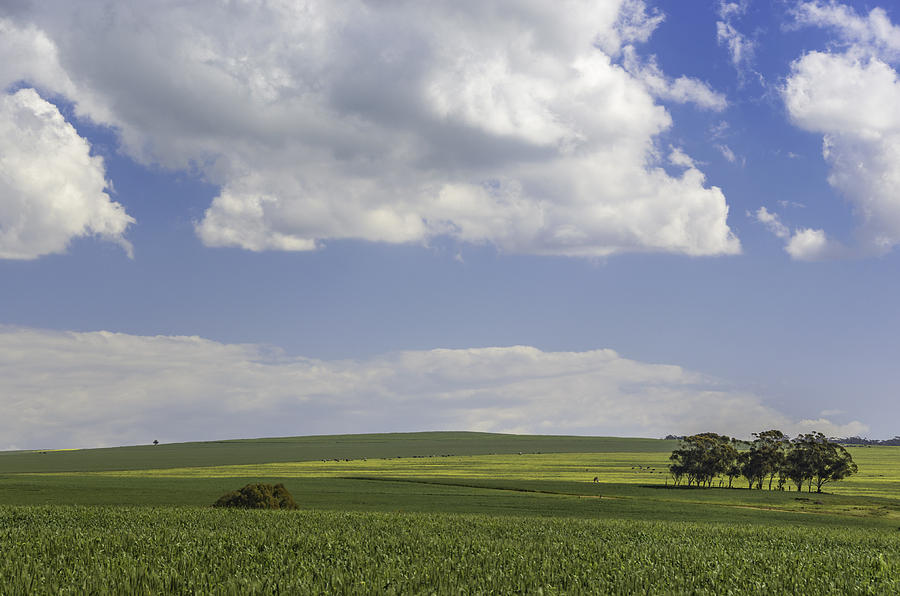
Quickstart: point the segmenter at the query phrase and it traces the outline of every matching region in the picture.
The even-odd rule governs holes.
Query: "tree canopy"
[[[251,483],[236,491],[232,491],[222,496],[214,503],[213,507],[224,507],[258,509],[297,509],[298,507],[292,496],[281,483],[277,484]]]
[[[819,432],[802,434],[791,440],[782,432],[774,429],[752,434],[754,439],[749,445],[725,435],[709,432],[683,437],[679,445],[671,454],[669,470],[677,486],[683,482],[690,486],[712,486],[715,479],[727,477],[729,488],[737,477],[746,478],[749,488],[761,489],[768,479],[767,488],[772,491],[773,483],[777,478],[777,488],[782,490],[789,479],[800,491],[805,485],[810,493],[813,487],[820,493],[825,484],[843,479],[857,472],[858,468],[848,451],[838,443],[831,441]]]

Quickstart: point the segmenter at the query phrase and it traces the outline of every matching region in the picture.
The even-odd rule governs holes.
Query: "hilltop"
[[[617,452],[656,453],[671,452],[675,441],[657,439],[550,435],[524,435],[472,432],[439,431],[425,432],[332,435],[280,437],[130,446],[93,449],[0,452],[0,474],[22,473],[88,472],[185,467],[200,467],[343,459],[483,455],[529,453],[600,453]]]

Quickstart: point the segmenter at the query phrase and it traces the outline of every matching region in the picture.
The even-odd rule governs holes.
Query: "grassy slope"
[[[623,452],[670,453],[676,442],[653,439],[535,435],[516,435],[468,432],[424,432],[347,435],[333,435],[235,440],[78,450],[0,452],[0,474],[25,473],[162,469],[180,467],[197,467],[343,459],[384,458],[440,455],[468,455],[532,453],[592,453]]]
[[[592,453],[526,453],[512,455],[430,456],[328,460],[248,464],[205,467],[180,467],[160,469],[117,470],[83,473],[89,475],[94,474],[170,478],[226,478],[230,477],[289,478],[337,477],[448,478],[561,481],[590,483],[595,476],[603,483],[661,485],[669,481],[667,472],[668,452],[641,452],[612,450]],[[895,498],[900,494],[900,448],[895,446],[856,450],[854,456],[860,467],[860,473],[842,482],[826,485],[827,491],[840,494]],[[619,440],[609,448],[630,449],[635,446],[627,440]],[[745,480],[735,479],[735,487],[746,487]]]
[[[665,466],[674,442],[648,439],[498,435],[482,433],[410,433],[265,439],[57,452],[17,452],[0,454],[0,504],[163,505],[187,506],[208,504],[221,494],[250,481],[283,481],[305,508],[325,510],[444,512],[718,522],[896,528],[900,520],[900,501],[894,487],[900,487],[900,448],[874,448],[853,450],[862,474],[837,486],[842,494],[812,495],[782,492],[716,489],[708,490],[664,490]],[[597,475],[601,483],[590,482]]]
[[[900,447],[853,450],[862,473],[835,494],[665,487],[663,470],[673,442],[636,439],[507,436],[473,433],[407,434],[272,439],[65,452],[0,454],[0,550],[9,554],[0,563],[0,583],[12,593],[102,592],[115,585],[124,593],[328,593],[511,592],[694,593],[897,593],[900,564],[900,499],[870,496],[895,494],[900,482]],[[221,511],[207,507],[223,492],[260,480],[284,482],[305,511],[298,512]]]

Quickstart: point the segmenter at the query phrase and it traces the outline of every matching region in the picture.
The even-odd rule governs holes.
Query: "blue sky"
[[[123,4],[98,1],[0,4],[0,366],[0,448],[78,447],[227,437],[443,429],[652,436],[710,430],[744,436],[765,428],[888,437],[898,433],[896,279],[900,238],[900,14],[889,5],[854,2],[657,2],[633,0],[549,2],[260,2]]]

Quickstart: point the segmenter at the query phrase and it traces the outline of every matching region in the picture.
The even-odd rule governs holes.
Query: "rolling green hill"
[[[458,432],[438,432],[273,438],[65,451],[0,452],[0,550],[7,554],[0,563],[0,584],[11,593],[101,593],[113,586],[122,593],[407,593],[512,592],[697,593],[897,593],[900,583],[900,447],[851,448],[861,472],[819,494],[737,488],[671,487],[665,467],[676,441],[598,437],[535,436]],[[251,482],[283,483],[300,505],[302,511],[229,511],[210,507],[220,495]]]
[[[446,512],[589,517],[599,515],[631,519],[683,520],[775,524],[805,520],[808,525],[858,525],[887,528],[900,523],[900,447],[852,448],[861,473],[827,488],[830,494],[812,497],[789,492],[716,489],[668,490],[667,458],[676,441],[630,438],[517,435],[465,432],[405,433],[271,438],[64,451],[0,452],[0,504],[207,506],[223,493],[250,482],[284,482],[305,508],[334,510]]]
[[[535,435],[521,435],[469,432],[417,432],[246,439],[135,446],[96,449],[0,452],[0,474],[134,470],[312,461],[321,460],[406,457],[441,455],[474,455],[532,453],[605,453],[614,452],[669,453],[676,442],[656,439]]]

